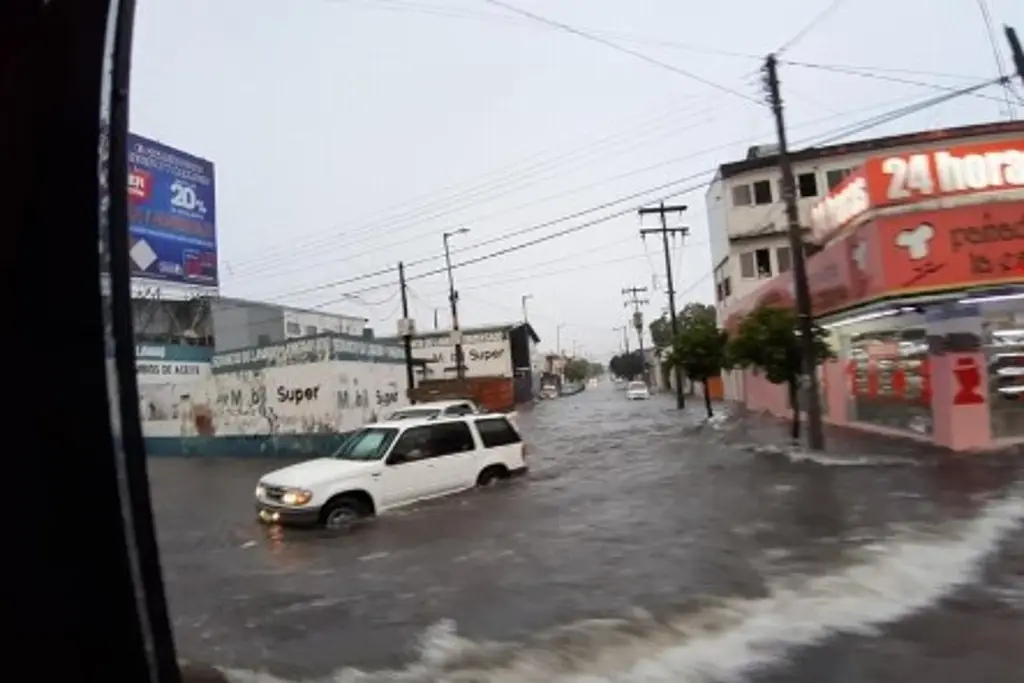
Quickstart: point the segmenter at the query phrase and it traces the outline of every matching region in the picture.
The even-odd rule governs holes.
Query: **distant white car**
[[[643,382],[634,381],[627,384],[626,395],[628,400],[646,400],[650,398],[650,393],[647,385]]]
[[[511,477],[526,472],[525,446],[518,430],[505,415],[487,414],[447,418],[412,418],[370,425],[355,431],[331,457],[312,460],[274,471],[261,477],[255,491],[255,509],[260,522],[276,524],[315,525],[340,530],[359,519]]]

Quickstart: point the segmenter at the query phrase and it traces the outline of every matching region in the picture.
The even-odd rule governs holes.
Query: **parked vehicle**
[[[436,401],[416,404],[399,409],[390,414],[386,419],[390,421],[421,418],[435,418],[443,416],[456,416],[487,413],[488,411],[471,399],[458,400]]]
[[[650,398],[650,393],[647,386],[644,382],[634,381],[628,384],[626,390],[626,395],[628,400],[646,400]]]
[[[485,486],[526,472],[526,447],[516,426],[505,415],[487,414],[456,417],[412,418],[369,425],[355,432],[331,457],[312,460],[274,471],[261,477],[255,491],[255,505],[258,518],[264,523],[317,526],[340,530],[359,520],[425,500],[452,494],[477,486]]]

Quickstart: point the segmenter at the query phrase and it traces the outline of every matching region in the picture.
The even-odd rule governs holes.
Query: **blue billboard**
[[[130,247],[129,256],[132,277],[168,281],[182,284],[215,287],[218,283],[215,217],[216,213],[214,171],[212,162],[185,153],[141,136],[129,134],[128,178]]]

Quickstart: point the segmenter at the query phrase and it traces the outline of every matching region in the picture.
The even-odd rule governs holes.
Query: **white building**
[[[789,270],[792,262],[786,231],[786,222],[776,150],[773,145],[750,148],[746,159],[722,164],[705,194],[716,292],[716,307],[721,321],[732,303],[752,292],[766,280]],[[820,199],[866,159],[882,150],[906,152],[933,148],[937,140],[947,140],[952,144],[974,141],[979,142],[1019,138],[1020,132],[1002,129],[999,124],[985,124],[887,137],[796,151],[792,155],[801,225],[809,232],[811,209]]]
[[[750,147],[746,159],[722,164],[705,194],[716,295],[716,307],[719,323],[724,324],[733,305],[772,278],[789,270],[792,265],[776,146]],[[884,150],[899,153],[933,149],[938,141],[948,141],[950,145],[1020,138],[1020,130],[1013,125],[996,123],[905,134],[796,151],[791,153],[800,222],[808,239],[811,209],[833,188],[867,159]],[[725,378],[726,397],[734,396],[729,378]],[[804,252],[813,252],[815,248],[808,244]]]

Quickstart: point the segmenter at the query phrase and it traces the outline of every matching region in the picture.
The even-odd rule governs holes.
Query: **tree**
[[[583,382],[589,377],[590,365],[587,360],[579,358],[572,358],[566,364],[563,373],[566,379],[572,382]]]
[[[671,322],[667,314],[663,314],[661,317],[654,320],[649,324],[649,330],[654,348],[660,350],[671,346],[672,342],[672,337]]]
[[[736,334],[729,339],[726,349],[726,365],[731,367],[754,368],[764,374],[768,381],[774,384],[786,384],[793,412],[792,437],[798,440],[800,436],[800,409],[799,404],[800,380],[803,373],[803,357],[795,312],[789,308],[760,306],[745,317],[740,323]],[[827,342],[828,332],[816,324],[813,329],[815,352],[814,367],[834,356]]]
[[[620,354],[612,358],[609,364],[609,368],[614,375],[628,380],[632,380],[637,377],[643,375],[645,369],[643,360],[638,350],[633,352]]]
[[[680,322],[679,334],[675,338],[672,349],[666,360],[666,364],[671,368],[678,365],[692,382],[701,382],[703,386],[707,414],[709,418],[713,416],[713,412],[709,387],[709,379],[719,375],[726,362],[725,350],[728,339],[728,335],[717,327],[713,307],[712,316],[708,316],[705,310],[701,310],[685,317]]]
[[[589,362],[589,377],[599,377],[605,374],[605,368],[603,364],[598,362]]]

